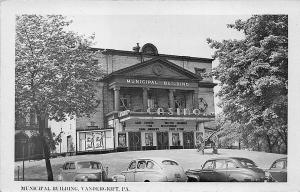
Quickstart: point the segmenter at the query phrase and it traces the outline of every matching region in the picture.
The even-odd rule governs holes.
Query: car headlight
[[[88,177],[87,176],[83,176],[82,181],[87,182],[88,181]]]
[[[60,175],[59,174],[57,180],[60,181],[62,181],[62,176]]]
[[[268,178],[270,177],[270,173],[266,171],[265,173],[265,177]]]
[[[113,176],[112,179],[113,182],[117,182],[117,177],[115,176]]]

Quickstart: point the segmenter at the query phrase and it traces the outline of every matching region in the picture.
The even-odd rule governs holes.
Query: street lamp
[[[61,153],[61,147],[62,139],[62,135],[63,131],[62,133],[62,127],[60,133],[60,138],[59,143],[60,141],[60,155]]]
[[[22,139],[21,141],[22,145],[22,179],[24,182],[24,171],[25,157],[25,145],[27,142],[27,140],[26,139]]]

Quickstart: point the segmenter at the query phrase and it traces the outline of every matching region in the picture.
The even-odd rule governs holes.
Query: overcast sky
[[[227,28],[227,24],[234,23],[235,20],[240,19],[244,20],[250,17],[250,15],[176,15],[75,15],[77,16],[72,15],[67,18],[74,20],[70,27],[73,30],[81,34],[88,35],[95,33],[96,41],[95,47],[101,48],[125,50],[132,50],[132,47],[139,43],[141,47],[146,43],[153,43],[157,48],[159,53],[190,56],[198,57],[211,58],[213,51],[208,45],[206,41],[207,38],[211,38],[215,40],[232,39],[239,39],[243,37],[242,33],[232,29]],[[217,114],[220,111],[219,107],[215,106]],[[213,61],[213,66],[217,65],[217,61]],[[215,93],[220,89],[216,86]],[[218,102],[217,97],[214,102]]]

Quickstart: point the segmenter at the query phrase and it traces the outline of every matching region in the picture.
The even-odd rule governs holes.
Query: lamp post
[[[22,145],[23,143],[22,148],[22,179],[24,182],[24,169],[25,165],[24,167],[25,163],[25,145],[27,142],[28,141],[24,139],[22,140],[21,141]]]
[[[60,141],[60,155],[61,153],[61,147],[62,139],[62,135],[63,131],[62,133],[62,127],[60,133],[60,138],[59,143]]]

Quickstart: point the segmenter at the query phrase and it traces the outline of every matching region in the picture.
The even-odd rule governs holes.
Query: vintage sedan
[[[121,175],[116,175],[112,177],[113,181],[124,182],[183,182],[187,181],[187,177],[182,167],[176,161],[166,158],[139,158],[131,161],[128,166],[127,170],[122,172]]]
[[[111,180],[107,177],[107,173],[104,169],[104,168],[100,162],[92,161],[68,161],[64,163],[58,176],[58,181],[79,181],[83,182],[98,181],[107,181]]]
[[[271,166],[266,172],[267,181],[272,182],[287,182],[287,158],[280,158],[273,162]]]
[[[226,157],[224,158],[216,158],[207,160],[204,164],[201,169],[188,170],[186,173],[188,177],[188,181],[195,182],[199,181],[210,182],[263,182],[265,179],[265,174],[263,170],[258,168],[255,163],[251,160],[246,158],[234,157]]]

